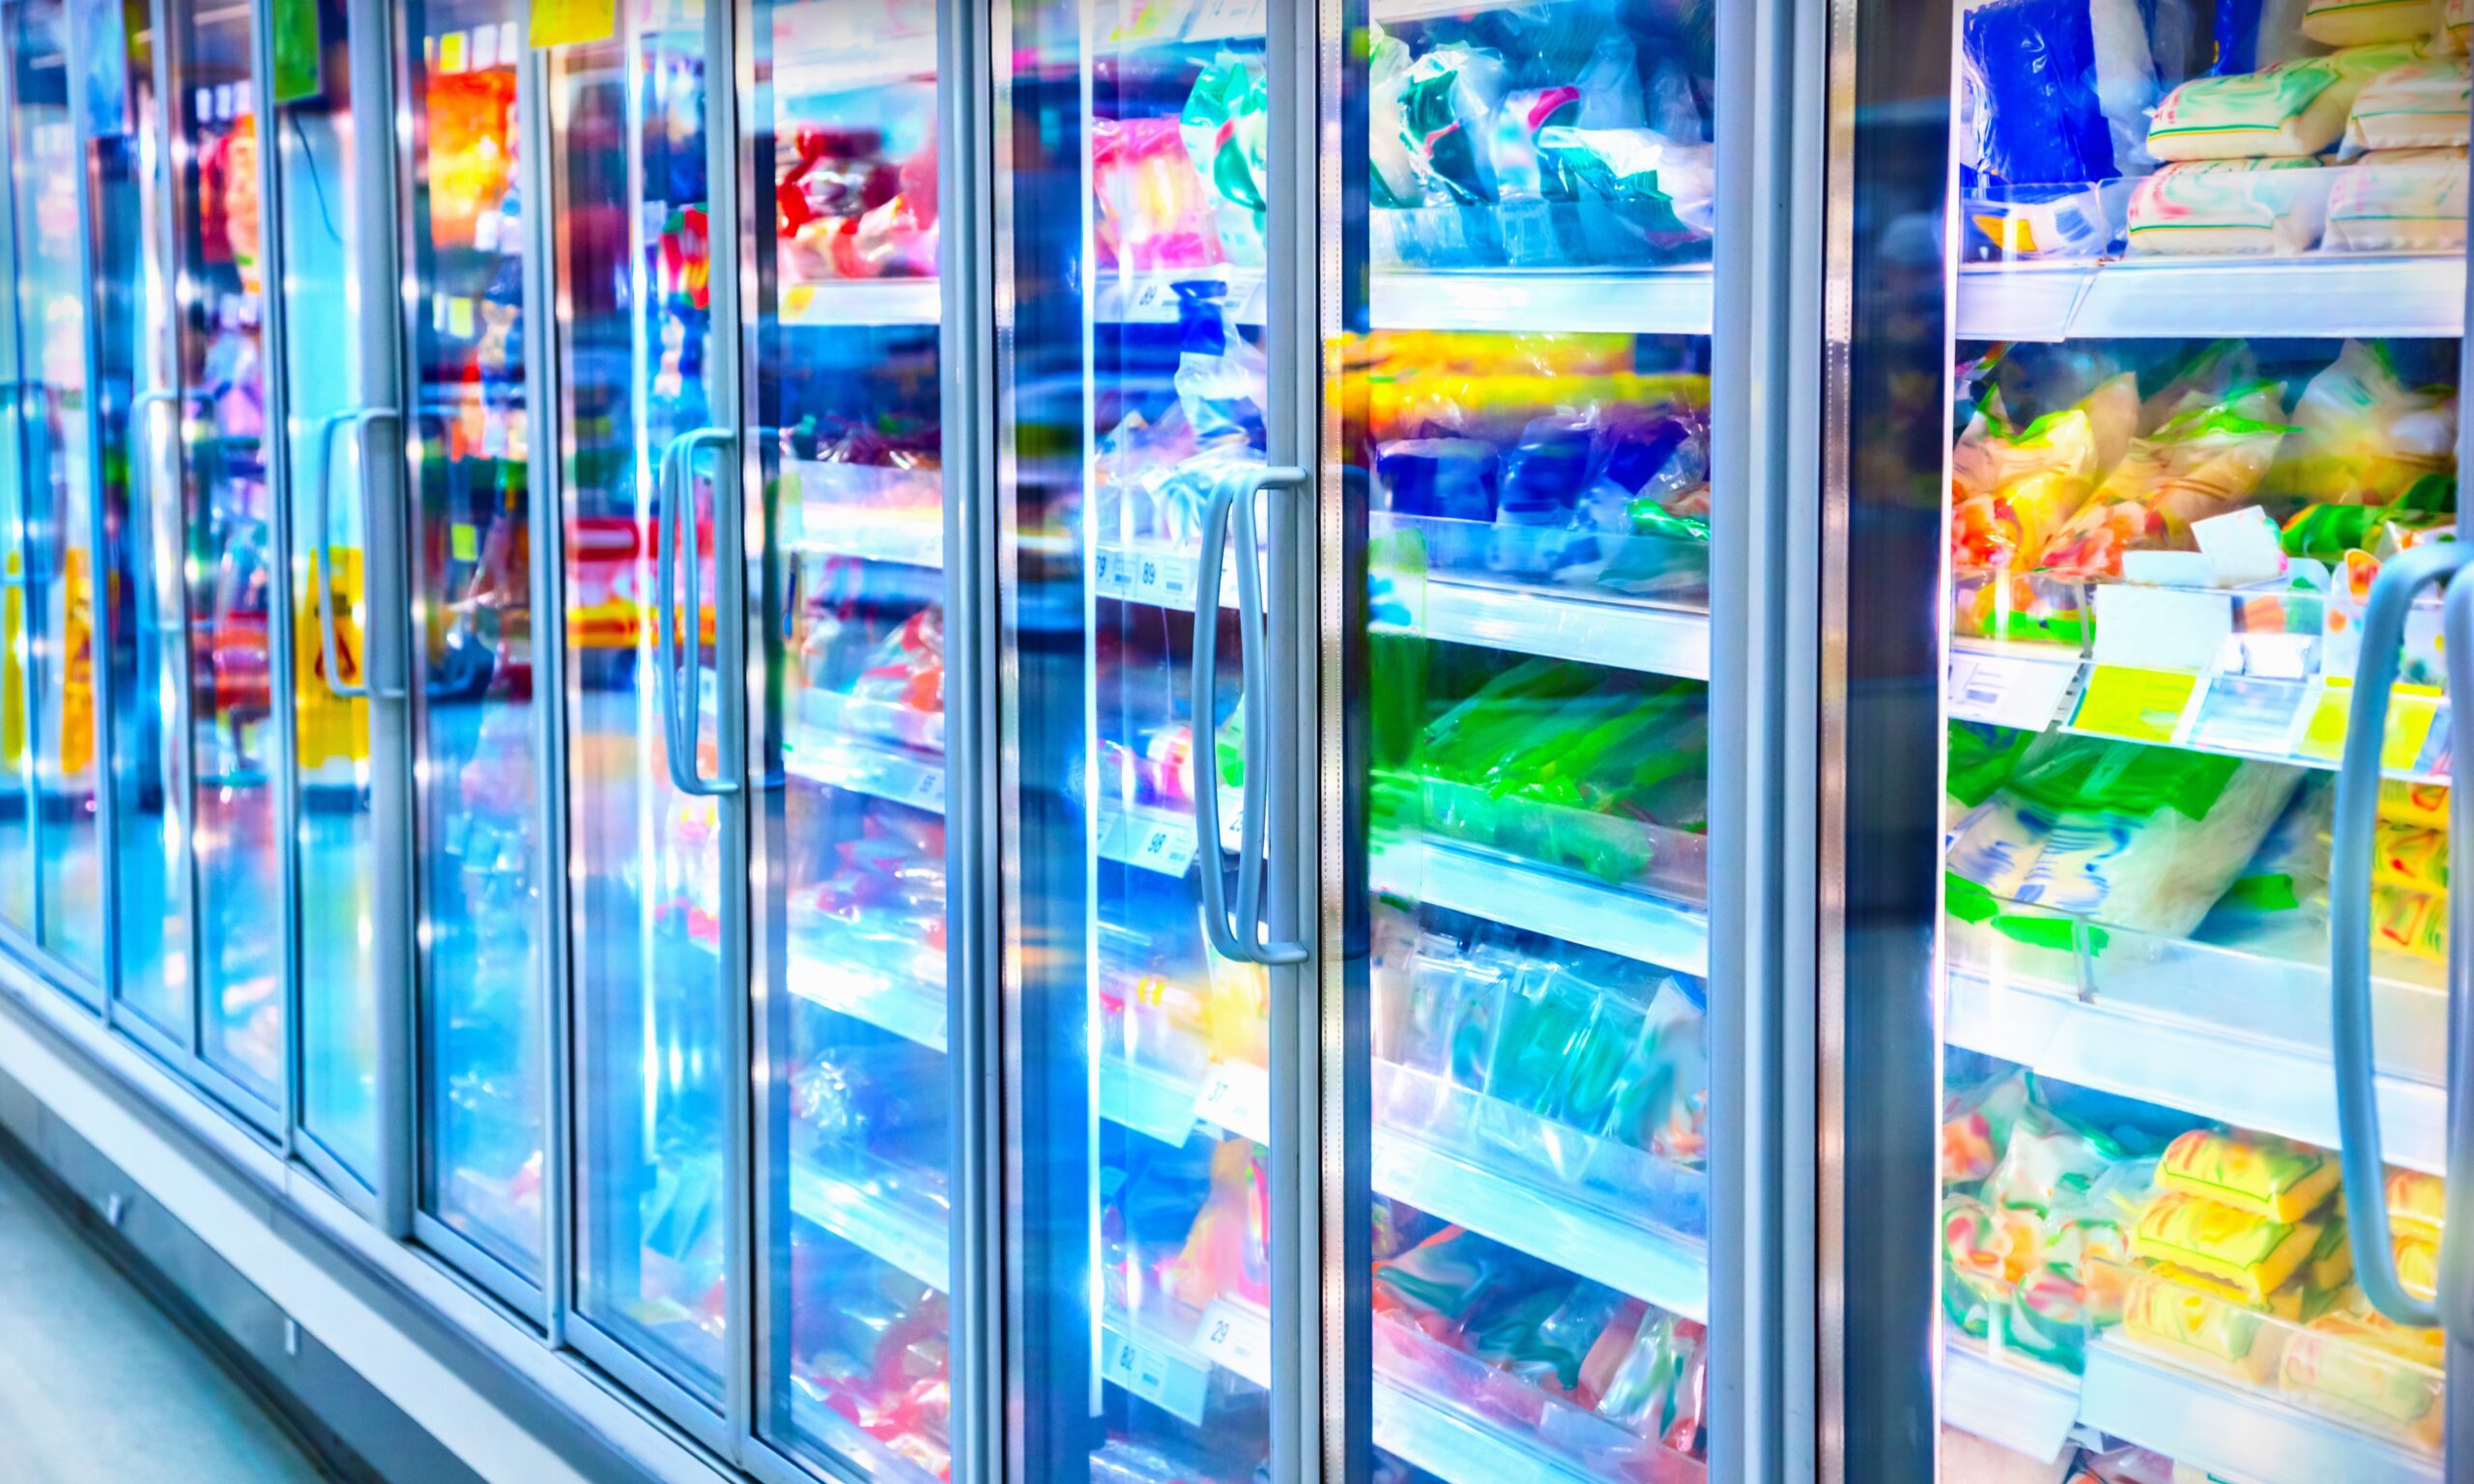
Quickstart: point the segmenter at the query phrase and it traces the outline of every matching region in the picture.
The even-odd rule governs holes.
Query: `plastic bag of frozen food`
[[[2313,377],[2296,399],[2287,420],[2293,427],[2263,488],[2268,493],[2298,496],[2321,503],[2385,505],[2401,500],[2429,475],[2453,470],[2457,429],[2456,397],[2445,391],[2405,387],[2385,347],[2378,342],[2347,340],[2335,360]]]
[[[1647,128],[1593,128],[1549,125],[1537,133],[1538,152],[1565,185],[1565,193],[1584,203],[1584,220],[1598,250],[1623,257],[1627,243],[1639,243],[1660,253],[1709,239],[1714,226],[1714,148],[1704,143],[1673,141]]]
[[[1268,372],[1259,348],[1246,340],[1232,321],[1225,283],[1213,279],[1174,283],[1181,336],[1179,359],[1173,381],[1178,399],[1198,448],[1262,448],[1267,444],[1262,407]]]
[[[1704,1010],[1681,980],[1669,980],[1660,985],[1609,1091],[1605,1135],[1627,1145],[1683,1162],[1698,1161],[1706,1146],[1708,1073]]]
[[[871,655],[867,666],[851,686],[842,715],[851,728],[924,749],[941,750],[943,741],[943,662],[941,607],[933,605],[920,610],[887,635]]]
[[[2287,519],[2279,540],[2287,555],[2337,564],[2347,559],[2350,554],[2367,554],[2384,559],[2424,540],[2453,534],[2455,476],[2433,474],[2417,480],[2397,502],[2386,504],[2309,504]]]
[[[2012,780],[1966,818],[1949,852],[1948,869],[2003,898],[2171,936],[2188,934],[2239,874],[2299,784],[2301,769],[2074,734],[2052,733],[2032,744]]]
[[[2416,59],[2382,72],[2367,83],[2355,100],[2344,141],[2342,155],[2348,159],[2370,152],[2421,147],[2466,147],[2469,135],[2469,106],[2474,106],[2466,61],[2452,56]]]
[[[2025,1072],[2014,1069],[1994,1076],[1972,1088],[1952,1090],[1943,1099],[1940,1177],[1944,1185],[1970,1185],[1989,1178],[2006,1152],[2011,1135],[2028,1101],[2028,1086]]]
[[[2135,378],[2126,373],[2109,379],[2078,405],[2046,415],[2014,432],[1999,420],[1998,408],[1988,408],[1971,427],[1952,462],[1951,523],[1953,563],[1963,568],[2011,564],[2040,552],[2054,530],[2084,503],[2107,469],[2123,456],[2133,430],[2139,407]]]
[[[1265,77],[1256,66],[1234,56],[1223,56],[1202,70],[1178,118],[1181,134],[1194,168],[1213,188],[1214,210],[1221,248],[1229,262],[1242,266],[1260,266],[1264,261],[1263,223],[1266,202],[1263,186],[1267,168],[1267,98]]]
[[[1094,235],[1100,264],[1146,271],[1208,266],[1223,261],[1222,243],[1216,223],[1217,200],[1198,174],[1177,121],[1158,117],[1124,120],[1093,119],[1091,126],[1091,165],[1097,213]]]
[[[1663,1313],[1651,1313],[1635,1332],[1633,1348],[1609,1382],[1598,1407],[1599,1414],[1675,1451],[1697,1455],[1703,1447],[1706,1425],[1706,1330],[1701,1324]]]
[[[1978,170],[2010,185],[2082,183],[2116,175],[2114,141],[2097,88],[2097,44],[2088,0],[1992,0],[1966,9],[1961,25],[1967,113],[1971,124],[1971,163]]]
[[[1496,200],[1497,185],[1492,161],[1484,147],[1493,115],[1503,96],[1506,69],[1500,56],[1480,48],[1449,43],[1435,46],[1410,62],[1402,86],[1402,132],[1422,204],[1485,205]]]
[[[2447,50],[2460,56],[2467,55],[2469,48],[2469,39],[2474,39],[2474,0],[2440,0],[2434,42]]]
[[[2414,59],[2412,44],[2392,43],[2358,47],[2323,56],[2300,57],[2250,73],[2197,77],[2175,88],[2152,112],[2147,147],[2160,161],[2316,156],[2340,140],[2359,91],[2380,71]]]
[[[1454,1341],[1543,1289],[1571,1281],[1559,1268],[1453,1225],[1438,1231],[1397,1257],[1376,1265],[1373,1279],[1375,1311],[1403,1318],[1433,1337]]]
[[[2465,244],[2467,163],[2464,148],[2381,151],[2367,155],[2336,174],[2330,192],[2324,245],[2341,251],[2459,252]]]
[[[2207,159],[2171,163],[2140,182],[2131,194],[2126,229],[2129,250],[2139,254],[2299,254],[2318,245],[2324,227],[2331,174],[2314,157],[2255,159]]]
[[[2287,432],[2278,383],[2262,382],[2237,390],[2221,403],[2180,412],[2150,436],[2133,441],[2122,460],[2039,555],[2037,567],[2080,577],[2120,577],[2124,552],[2145,549],[2193,550],[2190,526],[2197,521],[2224,513],[2252,498],[2268,472]]]
[[[2177,414],[2223,401],[2234,387],[2258,381],[2257,357],[2248,340],[2221,340],[2210,343],[2189,357],[2161,385],[2142,399],[2137,431],[2143,435],[2154,432]]]
[[[2299,25],[2303,35],[2312,41],[2334,48],[2395,42],[2419,42],[2434,34],[2437,12],[2433,0],[2309,0]]]

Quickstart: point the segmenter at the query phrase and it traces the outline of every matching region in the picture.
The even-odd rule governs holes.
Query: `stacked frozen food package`
[[[2334,769],[2346,738],[2371,584],[2403,552],[2455,538],[2468,90],[2462,8],[2434,0],[2129,5],[2104,0],[1993,0],[1962,8],[1967,239],[1953,320],[1944,846],[1943,1410],[1953,1457],[1993,1477],[2023,1453],[2101,1478],[2437,1479],[2443,1369],[2437,1333],[2398,1325],[2355,1285],[2353,1218],[2339,1191],[2328,965]],[[2409,1288],[2433,1281],[2444,1141],[2450,731],[2434,603],[2412,613],[2382,739],[2370,928],[2384,1148],[2394,1255]],[[2016,48],[2035,42],[2068,63],[2057,72],[2022,71]]]

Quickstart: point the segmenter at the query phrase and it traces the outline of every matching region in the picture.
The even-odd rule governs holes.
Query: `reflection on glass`
[[[189,1035],[189,792],[182,747],[188,661],[183,565],[183,499],[173,456],[180,442],[170,275],[168,119],[157,84],[151,8],[131,0],[127,6],[89,7],[89,43],[100,52],[92,70],[98,80],[91,143],[95,197],[96,311],[101,318],[99,413],[105,418],[101,486],[105,525],[104,642],[110,678],[118,997],[152,1028],[185,1048]]]
[[[276,576],[266,450],[259,138],[248,15],[234,10],[186,13],[174,93],[185,145],[179,212],[182,382],[190,394],[182,430],[187,501],[184,539],[190,652],[188,716],[194,812],[192,834],[200,955],[199,1051],[211,1064],[270,1104],[277,1099],[283,1048],[281,874],[273,769],[279,761],[272,708],[271,611]]]
[[[16,244],[16,342],[26,576],[25,600],[32,613],[27,661],[35,689],[33,760],[42,946],[99,985],[101,975],[101,872],[97,826],[91,447],[84,343],[88,309],[81,254],[79,174],[67,58],[66,15],[59,0],[34,0],[9,18],[13,111],[10,135]]]
[[[756,179],[771,183],[757,296],[755,424],[779,431],[761,450],[783,546],[786,624],[779,635],[785,788],[774,851],[781,871],[765,912],[778,926],[787,994],[773,997],[767,1039],[788,1080],[769,1100],[776,1122],[762,1132],[778,1204],[765,1224],[776,1240],[764,1265],[782,1320],[765,1337],[764,1431],[797,1451],[836,1453],[875,1476],[916,1480],[949,1475],[950,1079],[946,1068],[944,653],[937,268],[935,7],[921,0],[868,7],[811,0],[757,7]]]
[[[283,367],[294,512],[287,600],[292,607],[301,905],[302,1126],[364,1180],[376,1178],[377,986],[375,981],[368,703],[337,696],[332,683],[362,684],[364,537],[360,442],[330,420],[367,403],[358,360],[361,340],[352,329],[362,304],[350,240],[355,214],[348,23],[345,0],[319,0],[317,68],[282,81],[302,96],[275,98],[277,203],[288,294],[293,305]],[[319,584],[330,587],[338,674],[328,675],[320,626]],[[330,470],[325,529],[317,528],[312,486],[323,468]]]
[[[523,27],[512,5],[492,0],[443,0],[411,9],[415,178],[412,241],[416,507],[412,551],[420,679],[417,753],[422,923],[422,1207],[522,1276],[536,1278],[541,1232],[543,984],[537,933],[542,867],[536,771],[542,721],[534,707],[523,332],[523,209],[518,189],[517,73]]]
[[[583,1316],[717,1404],[722,1371],[726,1017],[739,991],[721,981],[721,806],[675,788],[665,743],[655,570],[665,452],[678,437],[729,415],[712,405],[702,5],[673,0],[630,0],[622,39],[560,49],[552,87],[560,261],[561,455],[566,473],[565,565],[570,799],[571,954],[577,989],[583,1099],[578,1306]],[[687,640],[705,651],[722,615],[710,606],[715,477],[733,472],[706,456],[685,482],[705,600]]]
[[[1688,1480],[1704,1473],[1708,1432],[1707,928],[1708,744],[1709,342],[1664,306],[1707,301],[1713,221],[1712,7],[1666,0],[1580,0],[1551,7],[1379,6],[1363,74],[1374,330],[1345,345],[1347,446],[1368,492],[1367,798],[1372,906],[1373,1338],[1375,1470],[1401,1478],[1475,1482],[1512,1466],[1568,1479]],[[1519,295],[1541,332],[1503,333],[1481,318],[1488,295]]]

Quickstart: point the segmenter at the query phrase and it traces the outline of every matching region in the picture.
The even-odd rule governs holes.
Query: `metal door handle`
[[[659,643],[657,675],[671,779],[680,793],[718,798],[738,792],[740,785],[733,764],[738,756],[739,709],[734,705],[718,704],[721,759],[716,778],[705,779],[696,766],[701,730],[701,626],[702,599],[693,517],[685,511],[687,477],[701,449],[735,446],[735,436],[728,429],[706,427],[676,437],[665,449],[659,465],[655,587],[658,594]],[[687,622],[696,627],[684,637],[685,654],[679,654],[677,562],[679,545],[685,544]],[[730,590],[717,512],[715,543],[717,601]],[[717,644],[727,618],[717,612]]]
[[[344,681],[339,662],[339,637],[334,615],[333,591],[335,569],[332,546],[329,538],[331,523],[332,435],[349,423],[362,454],[363,530],[372,529],[366,506],[370,462],[366,442],[367,430],[376,423],[400,421],[400,414],[391,408],[368,407],[332,414],[323,420],[318,430],[316,472],[311,484],[311,533],[320,558],[316,592],[322,661],[328,687],[337,699],[369,699],[373,693],[369,683]],[[403,699],[408,693],[390,687],[377,692],[380,699]],[[368,642],[364,634],[363,671],[368,673]]]
[[[1206,508],[1197,563],[1190,705],[1194,737],[1193,800],[1197,860],[1201,868],[1204,927],[1213,948],[1228,959],[1271,965],[1304,962],[1309,954],[1303,943],[1264,941],[1262,914],[1265,863],[1262,837],[1267,802],[1263,796],[1265,737],[1277,728],[1262,671],[1265,621],[1254,519],[1256,499],[1264,488],[1309,488],[1312,477],[1305,469],[1284,466],[1261,469],[1245,477],[1223,481]],[[1221,577],[1232,518],[1239,515],[1237,575],[1243,717],[1241,814],[1236,916],[1231,920],[1222,864],[1215,717]]]
[[[2408,1294],[2398,1279],[2392,1244],[2378,1113],[2370,977],[2371,899],[2374,832],[2388,708],[2406,619],[2414,600],[2425,587],[2449,581],[2474,555],[2474,544],[2444,542],[2415,547],[2388,562],[2373,583],[2366,606],[2344,750],[2336,783],[2330,870],[2329,956],[2332,1008],[2332,1050],[2339,1116],[2340,1156],[2356,1279],[2374,1306],[2401,1325],[2427,1329],[2442,1323],[2438,1308]],[[2474,655],[2459,653],[2455,631],[2460,609],[2474,621],[2474,583],[2451,588],[2447,656],[2453,697],[2474,699]],[[2467,944],[2452,941],[2452,960],[2462,957]],[[2452,996],[2451,1020],[2461,1013],[2462,997]]]

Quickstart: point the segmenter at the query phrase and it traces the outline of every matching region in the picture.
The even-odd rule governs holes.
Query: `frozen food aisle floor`
[[[328,1478],[248,1390],[78,1232],[70,1217],[40,1191],[12,1158],[0,1157],[0,1475],[28,1484],[180,1480],[184,1484],[308,1484]]]

